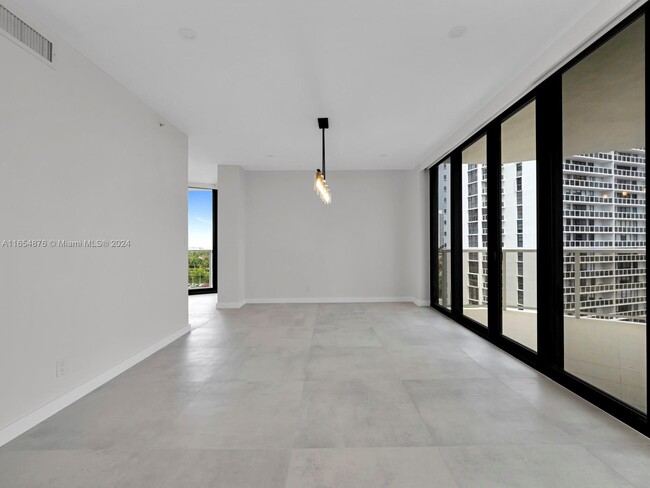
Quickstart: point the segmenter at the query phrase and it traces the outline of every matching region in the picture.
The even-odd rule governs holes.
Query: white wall
[[[56,65],[54,70],[11,41],[0,35],[0,58],[3,64],[0,79],[0,241],[15,239],[130,239],[129,248],[0,248],[0,445],[21,418],[69,392],[144,350],[187,327],[186,267],[187,263],[187,137],[169,124],[160,128],[160,117],[75,51],[46,31],[55,44]],[[66,375],[56,378],[56,361],[65,360]],[[35,21],[23,15],[26,21],[42,29]]]
[[[218,170],[219,184],[217,218],[218,231],[217,240],[217,276],[218,298],[221,307],[240,307],[245,299],[245,225],[246,221],[245,172],[240,166],[230,165],[219,165]]]
[[[233,167],[219,167],[219,307],[236,306],[243,302],[368,300],[411,299],[428,300],[428,199],[426,173],[418,171],[328,171],[328,178],[333,194],[333,204],[325,206],[313,191],[313,171],[239,171],[244,180],[245,202],[239,204],[245,216],[233,216],[235,210],[224,208],[233,201],[227,194],[235,191],[238,183],[229,176]],[[245,292],[230,293],[242,284],[230,267],[243,255],[241,247],[235,251],[223,247],[226,236],[231,235],[232,241],[239,240],[242,221],[245,227],[244,248]]]

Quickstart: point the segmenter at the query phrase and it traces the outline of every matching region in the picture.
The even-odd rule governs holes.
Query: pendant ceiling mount
[[[322,165],[321,169],[317,169],[314,184],[314,189],[324,203],[328,205],[331,203],[331,192],[327,184],[326,178],[325,145],[325,130],[329,128],[328,118],[318,118],[318,126],[322,133]]]

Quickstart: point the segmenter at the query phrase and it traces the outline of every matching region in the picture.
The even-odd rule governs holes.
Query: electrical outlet
[[[65,361],[63,359],[56,361],[56,377],[60,377],[64,375],[65,373]]]

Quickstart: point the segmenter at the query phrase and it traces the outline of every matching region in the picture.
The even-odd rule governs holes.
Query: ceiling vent
[[[53,56],[53,43],[47,39],[2,5],[0,5],[0,29],[13,38],[46,60],[51,63]]]

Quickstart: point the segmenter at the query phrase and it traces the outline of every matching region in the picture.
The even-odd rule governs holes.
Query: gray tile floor
[[[489,487],[650,487],[650,441],[432,310],[407,304],[251,305],[239,310],[216,311],[213,295],[190,297],[192,332],[0,449],[0,488],[184,487],[264,488]]]

